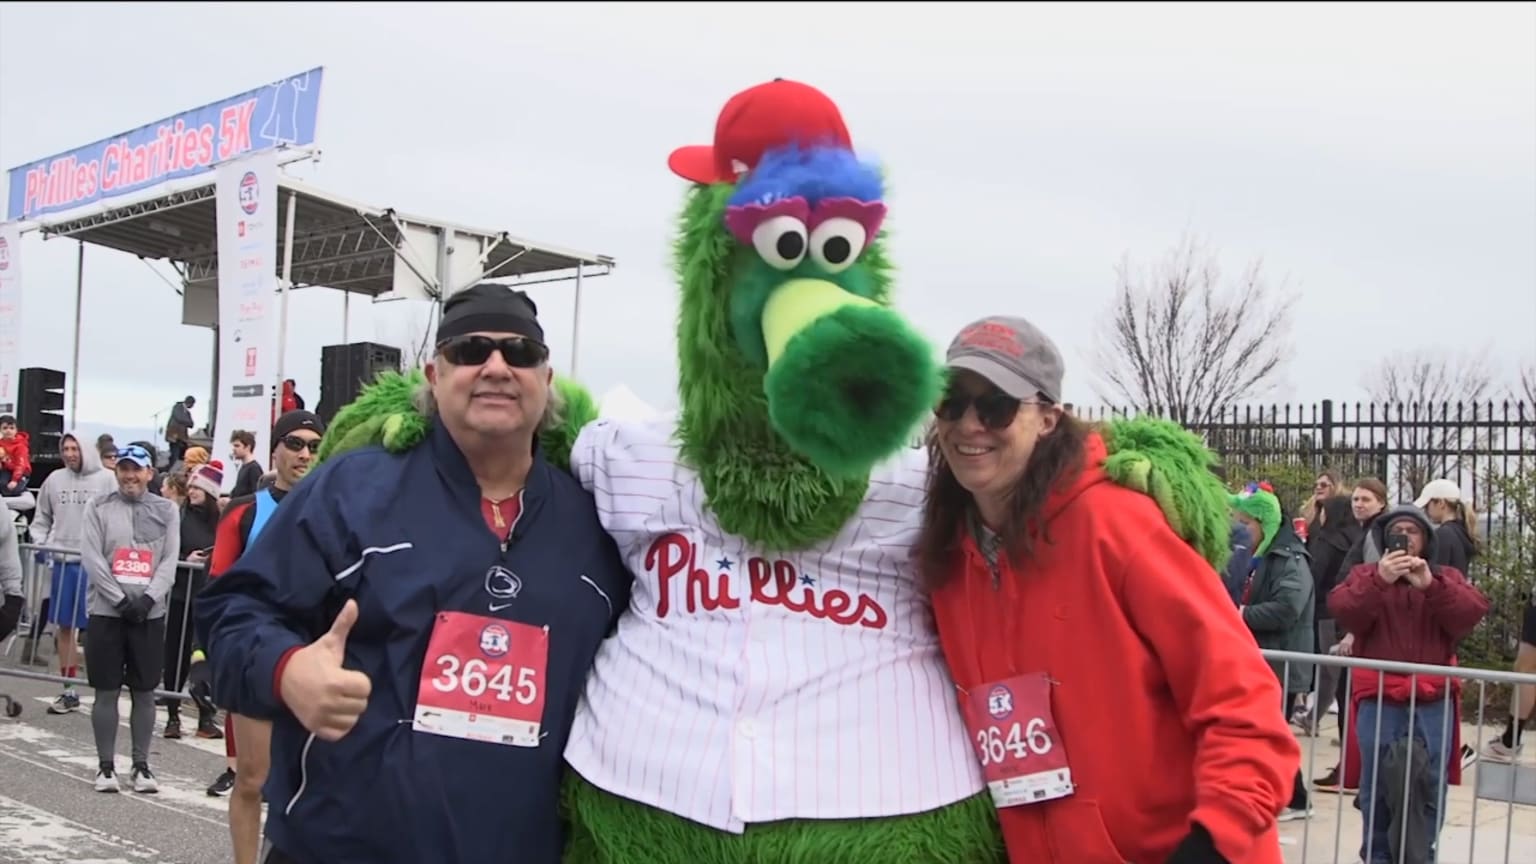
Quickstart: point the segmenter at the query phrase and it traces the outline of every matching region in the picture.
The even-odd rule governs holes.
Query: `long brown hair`
[[[1069,413],[1062,412],[1050,434],[1040,437],[1009,497],[1006,518],[998,533],[1009,564],[1018,569],[1033,556],[1036,540],[1050,538],[1040,521],[1047,498],[1054,489],[1075,479],[1084,467],[1084,447],[1093,427]],[[973,506],[972,495],[959,484],[943,456],[938,440],[938,424],[934,424],[927,437],[929,460],[922,525],[915,551],[920,580],[930,591],[941,586],[953,575],[962,535]]]

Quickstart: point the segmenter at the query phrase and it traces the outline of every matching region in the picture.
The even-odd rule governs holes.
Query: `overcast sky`
[[[321,64],[326,67],[318,132],[324,160],[301,174],[326,191],[366,203],[615,256],[616,273],[587,283],[581,311],[579,375],[597,394],[622,384],[657,405],[672,399],[676,291],[667,261],[671,228],[686,185],[664,166],[672,147],[710,141],[719,107],[737,90],[782,75],[818,85],[840,103],[858,148],[890,166],[891,248],[900,268],[898,304],[941,344],[968,320],[991,313],[1025,314],[1051,334],[1067,353],[1067,398],[1092,404],[1094,326],[1111,300],[1120,257],[1152,262],[1189,230],[1209,239],[1230,274],[1261,255],[1267,273],[1296,291],[1294,348],[1274,400],[1360,399],[1364,364],[1393,348],[1484,349],[1502,377],[1536,357],[1536,4],[969,5],[715,4],[301,5],[8,3],[0,7],[0,167],[36,160]],[[207,401],[212,353],[210,331],[180,326],[180,298],[146,264],[123,254],[87,246],[79,416],[85,422],[140,427],[186,392]],[[69,369],[75,245],[26,238],[22,364]],[[294,293],[287,365],[312,404],[318,400],[320,346],[342,342],[340,294],[308,288]],[[534,288],[558,365],[569,365],[572,310],[568,285]],[[350,338],[398,341],[417,331],[398,304],[377,309],[354,301]]]

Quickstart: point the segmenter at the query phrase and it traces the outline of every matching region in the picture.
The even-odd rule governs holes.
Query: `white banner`
[[[16,414],[18,409],[18,381],[20,366],[19,342],[21,330],[22,286],[21,282],[19,226],[14,223],[0,224],[0,414]]]
[[[215,455],[226,452],[233,431],[248,430],[256,437],[256,458],[269,469],[272,444],[270,437],[277,372],[279,279],[276,272],[279,202],[276,154],[268,150],[218,167],[216,183],[219,325],[219,394],[213,444]],[[226,458],[225,489],[231,488],[237,472]]]

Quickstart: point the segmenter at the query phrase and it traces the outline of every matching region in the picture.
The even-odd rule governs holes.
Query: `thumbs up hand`
[[[366,673],[345,669],[343,663],[347,638],[358,616],[356,600],[348,600],[326,634],[292,654],[283,670],[279,686],[283,702],[305,728],[322,740],[333,743],[350,732],[366,708],[372,684]]]

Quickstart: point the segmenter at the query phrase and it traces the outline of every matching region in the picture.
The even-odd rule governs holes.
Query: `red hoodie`
[[[30,458],[28,433],[19,430],[14,437],[8,439],[0,438],[0,469],[9,470],[13,479],[26,476],[30,476],[32,469]]]
[[[1086,447],[1087,466],[1075,481],[1053,492],[1045,508],[1050,530],[1026,570],[1016,573],[1000,555],[998,584],[967,530],[956,574],[933,597],[940,638],[954,679],[963,692],[1019,674],[1046,672],[1057,737],[1068,756],[1075,792],[1068,797],[998,810],[1010,860],[1024,864],[1163,864],[1196,822],[1209,832],[1217,849],[1231,864],[1282,864],[1276,816],[1289,801],[1302,752],[1284,717],[1282,689],[1209,563],[1175,534],[1152,498],[1111,482],[1101,468],[1107,451],[1095,435]]]

